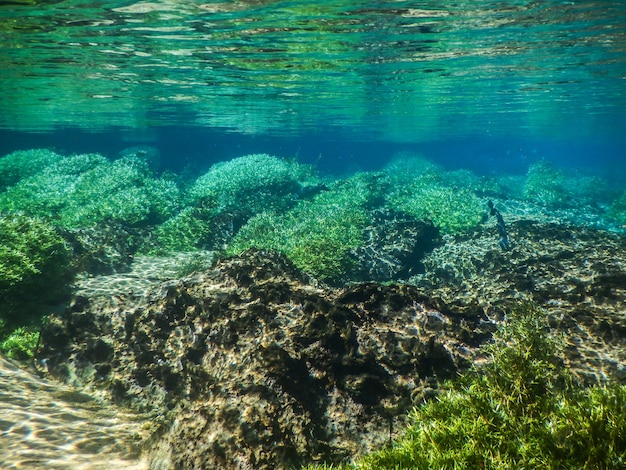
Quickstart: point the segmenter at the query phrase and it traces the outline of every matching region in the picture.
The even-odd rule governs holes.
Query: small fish
[[[490,210],[490,215],[496,217],[497,221],[497,226],[500,236],[499,244],[503,251],[508,251],[510,247],[510,243],[507,232],[503,217],[500,213],[495,207],[492,201],[490,199],[487,204]]]

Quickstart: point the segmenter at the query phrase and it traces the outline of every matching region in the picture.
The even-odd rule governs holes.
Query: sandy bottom
[[[148,465],[141,459],[140,449],[143,438],[147,435],[145,421],[134,415],[120,411],[68,386],[43,380],[33,373],[21,368],[4,358],[0,357],[0,468],[5,469],[125,469],[134,470],[147,469]]]

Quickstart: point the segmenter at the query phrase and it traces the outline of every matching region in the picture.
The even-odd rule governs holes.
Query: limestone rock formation
[[[468,306],[479,306],[491,319],[504,317],[511,302],[522,300],[531,301],[542,307],[550,317],[551,325],[565,336],[567,357],[570,365],[583,382],[600,383],[612,380],[626,382],[626,277],[626,236],[590,228],[522,219],[509,224],[509,233],[512,243],[511,250],[504,252],[499,248],[496,228],[450,238],[424,258],[425,273],[414,277],[410,281],[453,310],[462,311]]]

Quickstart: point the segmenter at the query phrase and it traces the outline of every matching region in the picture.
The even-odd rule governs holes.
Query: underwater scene
[[[91,2],[81,0],[0,0],[0,469],[287,469],[626,469],[626,3],[620,0],[394,1],[166,0]]]

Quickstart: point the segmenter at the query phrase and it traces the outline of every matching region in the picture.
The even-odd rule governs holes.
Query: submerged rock
[[[405,427],[406,411],[415,403],[431,396],[439,381],[453,376],[481,358],[479,351],[514,302],[529,300],[541,306],[556,334],[563,334],[565,362],[584,383],[626,382],[626,246],[625,238],[590,229],[519,220],[506,224],[513,241],[508,252],[501,251],[494,228],[445,239],[445,243],[420,258],[425,272],[412,278],[412,285],[383,285],[372,282],[335,289],[317,283],[298,270],[285,257],[268,251],[249,251],[240,256],[221,261],[212,268],[173,281],[155,277],[131,291],[116,290],[118,277],[107,294],[90,286],[79,291],[63,316],[52,316],[42,331],[38,359],[44,371],[62,380],[103,390],[117,403],[152,413],[160,427],[154,434],[150,457],[153,468],[287,469],[312,461],[334,462],[348,459],[382,446]],[[402,223],[390,226],[387,233],[404,233]],[[375,237],[386,238],[382,227]]]
[[[564,335],[566,344],[565,352],[568,363],[582,382],[594,384],[615,380],[626,383],[626,369],[623,365],[626,360],[626,237],[595,229],[552,223],[542,223],[531,220],[517,220],[510,224],[511,244],[510,250],[503,252],[498,245],[495,226],[491,231],[480,231],[447,239],[446,243],[436,248],[423,259],[425,273],[414,277],[410,281],[450,308],[462,311],[468,306],[478,305],[491,318],[503,318],[512,302],[531,301],[540,306],[550,317],[550,324]]]
[[[424,271],[422,258],[436,246],[440,243],[439,229],[429,220],[420,220],[408,215],[385,209],[378,209],[371,212],[370,216],[372,223],[364,229],[363,234],[364,241],[363,245],[352,251],[351,256],[356,267],[351,276],[351,281],[374,281],[381,282],[404,279]]]
[[[158,468],[291,468],[310,461],[339,461],[383,445],[401,428],[411,403],[428,395],[433,384],[470,365],[478,346],[489,337],[494,326],[479,309],[461,315],[432,308],[426,296],[414,287],[364,284],[340,290],[319,287],[294,268],[286,258],[270,252],[252,251],[217,264],[214,269],[148,289],[142,299],[104,296],[77,297],[63,317],[52,317],[42,332],[38,358],[52,376],[81,385],[91,385],[104,389],[115,402],[156,414],[164,425],[156,438],[152,457]]]

